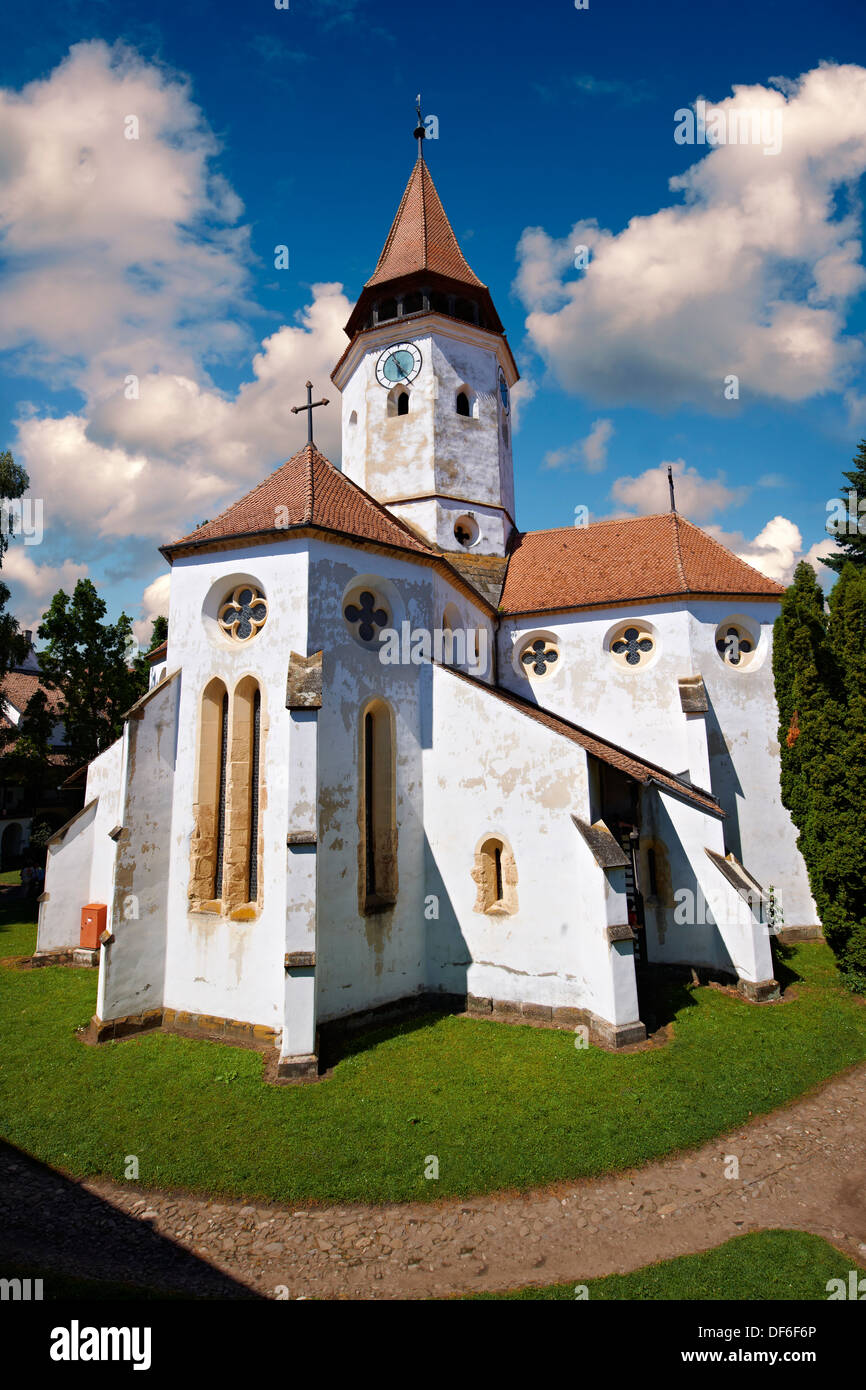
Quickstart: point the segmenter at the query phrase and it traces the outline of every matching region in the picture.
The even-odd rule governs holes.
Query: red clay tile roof
[[[422,157],[416,162],[374,273],[366,283],[367,288],[420,271],[428,271],[477,288],[485,288],[466,262],[450,224],[426,163]]]
[[[152,648],[145,653],[145,659],[152,665],[162,660],[166,656],[167,650],[167,640]]]
[[[0,695],[14,707],[19,713],[23,714],[31,697],[39,687],[44,690],[47,697],[48,710],[60,710],[61,700],[59,692],[41,686],[40,677],[38,671],[22,670],[11,670],[0,683]]]
[[[443,667],[456,677],[500,700],[555,732],[580,745],[588,754],[614,767],[642,785],[656,784],[719,818],[725,818],[725,813],[713,795],[654,764],[629,753],[618,746],[589,732],[571,721],[547,711],[515,694],[500,687],[491,687],[478,678],[452,667]]]
[[[714,594],[778,597],[785,587],[765,577],[678,513],[663,514],[598,522],[583,526],[525,533],[519,537],[512,552],[501,599],[503,610],[510,613],[555,611],[685,595]]]
[[[313,527],[435,558],[435,553],[408,528],[336,468],[313,446],[307,445],[237,502],[190,534],[161,548],[167,559],[180,550],[209,547],[223,540],[257,536],[277,540],[291,528]]]

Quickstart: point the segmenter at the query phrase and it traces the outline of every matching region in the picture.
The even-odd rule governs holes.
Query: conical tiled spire
[[[420,157],[415,164],[375,271],[366,284],[368,288],[421,271],[428,271],[474,288],[485,288],[468,264],[458,244],[425,160]]]
[[[500,334],[504,332],[487,287],[470,268],[460,248],[425,160],[419,156],[414,166],[375,270],[364,286],[345,328],[349,337],[382,321],[400,318],[404,311],[394,309],[397,299],[413,294],[423,297],[417,307],[405,312],[420,312],[421,304]]]

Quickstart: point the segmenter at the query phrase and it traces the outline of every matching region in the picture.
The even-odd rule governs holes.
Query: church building
[[[641,1042],[655,1025],[645,981],[661,966],[694,967],[725,978],[755,1005],[776,998],[770,935],[781,925],[814,934],[817,918],[791,820],[781,804],[771,643],[782,590],[675,511],[525,533],[516,524],[511,399],[519,373],[489,290],[464,260],[418,141],[418,156],[378,262],[346,324],[347,345],[332,374],[342,406],[342,464],[337,468],[313,444],[316,405],[308,388],[308,444],[220,516],[161,548],[172,572],[167,647],[155,655],[150,691],[129,711],[122,737],[89,765],[85,806],[50,842],[37,952],[68,953],[79,947],[83,907],[100,928],[94,1042],[158,1026],[272,1048],[281,1079],[316,1075],[320,1030],[349,1028],[430,1006],[575,1030],[611,1049]]]

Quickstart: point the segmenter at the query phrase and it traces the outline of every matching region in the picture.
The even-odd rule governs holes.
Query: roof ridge
[[[671,513],[673,520],[675,555],[675,560],[678,574],[683,587],[683,592],[688,594],[689,590],[688,582],[686,578],[679,533],[679,515],[674,507]]]
[[[577,527],[573,525],[557,527],[539,528],[518,533],[518,538],[529,535],[552,534],[558,532],[571,533],[605,525],[621,524],[623,522],[642,522],[670,515],[666,512],[645,514],[629,515],[618,517],[601,518],[595,521],[588,522],[586,526]]]
[[[684,524],[690,527],[719,547],[740,564],[744,565],[759,577],[767,582],[779,584],[780,589],[786,588],[780,582],[769,577],[735,552],[723,542],[686,518],[681,518]]]

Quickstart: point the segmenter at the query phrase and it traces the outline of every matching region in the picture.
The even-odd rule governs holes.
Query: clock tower
[[[424,127],[418,122],[418,156],[375,271],[365,286],[345,328],[350,342],[331,376],[342,395],[342,471],[429,542],[445,551],[503,556],[514,526],[511,391],[519,374],[489,292],[469,267],[456,240],[423,155]]]

